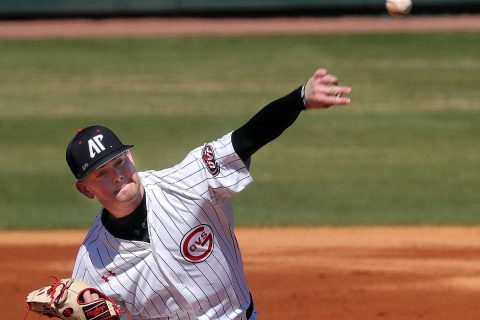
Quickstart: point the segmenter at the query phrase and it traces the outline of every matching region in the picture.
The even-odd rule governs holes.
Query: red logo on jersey
[[[187,260],[191,262],[200,262],[206,260],[213,251],[213,241],[214,235],[211,229],[208,225],[203,224],[196,227],[190,230],[183,238],[181,244],[181,250],[183,257]]]
[[[207,144],[202,150],[202,158],[209,172],[214,176],[218,175],[220,171],[220,166],[216,161],[213,147],[209,144]]]

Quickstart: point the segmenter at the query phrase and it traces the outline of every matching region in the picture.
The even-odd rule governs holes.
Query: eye
[[[98,172],[96,176],[97,178],[101,178],[105,176],[106,175],[105,171],[102,171]]]

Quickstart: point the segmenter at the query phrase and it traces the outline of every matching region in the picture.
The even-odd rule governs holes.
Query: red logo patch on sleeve
[[[217,163],[213,147],[209,144],[207,144],[202,150],[202,158],[208,170],[213,176],[217,176],[219,174],[220,170],[220,165]]]

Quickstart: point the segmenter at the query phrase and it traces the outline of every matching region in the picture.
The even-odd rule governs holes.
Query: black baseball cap
[[[77,179],[81,179],[96,169],[102,166],[112,159],[134,146],[132,145],[124,145],[114,133],[111,129],[98,125],[86,127],[82,129],[78,129],[76,134],[69,143],[66,150],[66,160],[73,174]]]

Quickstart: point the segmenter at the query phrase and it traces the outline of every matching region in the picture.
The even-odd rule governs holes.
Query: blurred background
[[[72,17],[107,17],[130,16],[183,16],[187,15],[200,16],[240,16],[311,15],[316,16],[320,15],[373,14],[384,14],[385,2],[380,0],[237,0],[104,0],[43,0],[39,1],[31,0],[3,0],[0,4],[0,15],[4,18]],[[479,12],[480,7],[480,1],[476,0],[414,0],[414,14],[445,13],[443,14]]]
[[[0,34],[9,34],[0,40],[0,142],[3,152],[0,162],[0,229],[86,228],[98,210],[98,205],[80,195],[74,188],[75,181],[65,162],[65,147],[78,128],[98,123],[111,127],[125,143],[135,144],[134,155],[139,170],[160,169],[175,165],[193,148],[239,127],[270,101],[286,94],[305,82],[318,66],[325,67],[353,89],[351,106],[302,114],[294,125],[284,135],[255,154],[251,169],[255,183],[235,198],[237,224],[253,226],[292,225],[356,225],[479,224],[480,156],[480,37],[478,24],[480,0],[414,0],[411,16],[400,19],[388,16],[384,2],[377,0],[243,1],[63,0],[5,0],[0,3]],[[79,33],[88,25],[100,31],[112,19],[118,24],[123,17],[124,29],[113,36],[77,36],[59,35],[72,20],[86,22],[75,27]],[[233,24],[229,18],[248,19],[238,27],[235,35],[193,34],[195,29],[214,21],[218,30],[226,31]],[[157,36],[148,32],[155,22],[176,22],[177,29],[187,28],[192,34]],[[242,33],[242,28],[283,19],[282,29],[256,34]],[[145,16],[150,19],[144,34],[128,35]],[[40,30],[50,23],[56,33],[44,38]],[[306,32],[298,27],[305,18],[315,25]],[[15,35],[20,26],[29,27],[20,38]],[[369,31],[357,32],[366,23],[374,23]],[[390,25],[399,27],[392,32],[386,32]],[[188,29],[187,24],[193,18],[196,24]]]

